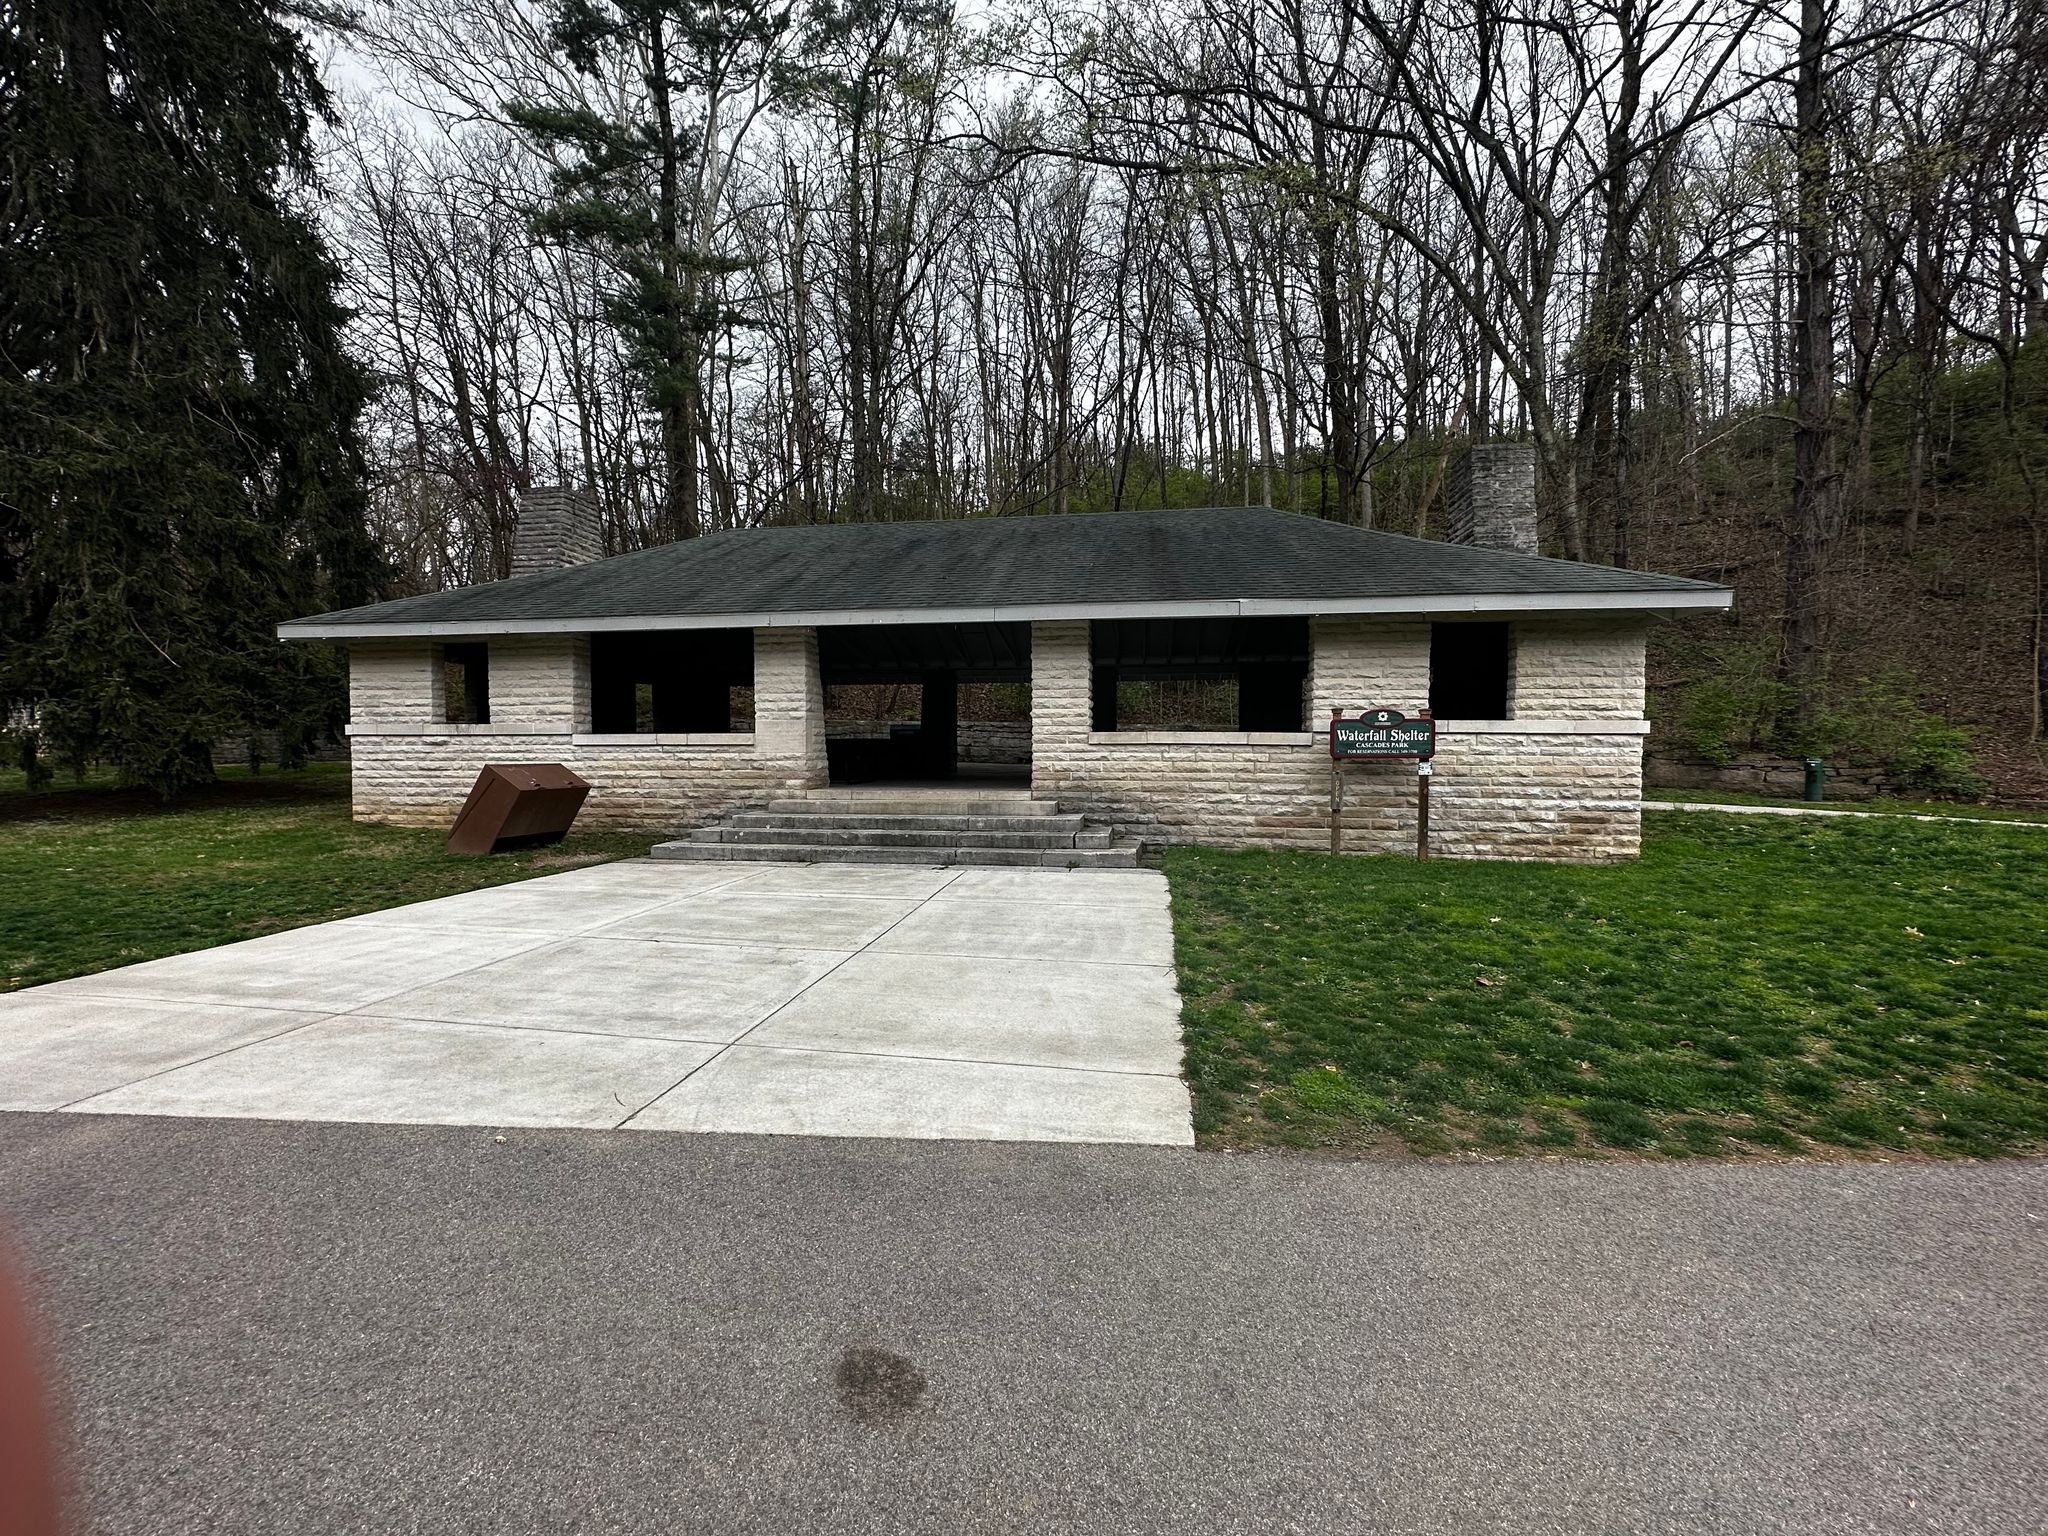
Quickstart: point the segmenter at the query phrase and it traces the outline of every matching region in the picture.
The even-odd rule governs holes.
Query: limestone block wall
[[[1317,617],[1311,622],[1310,720],[1313,730],[1326,731],[1334,707],[1353,713],[1367,707],[1388,706],[1413,715],[1427,709],[1430,679],[1430,623],[1426,620],[1364,616]]]
[[[1640,847],[1643,742],[1648,728],[1642,721],[1587,722],[1582,721],[1510,722],[1475,723],[1441,735],[1432,788],[1432,848],[1452,856],[1608,861],[1635,857]],[[1406,820],[1412,847],[1412,809]]]
[[[439,649],[426,641],[363,643],[349,647],[353,810],[356,819],[443,828],[454,819],[482,767],[489,762],[560,762],[593,783],[578,824],[674,830],[825,781],[822,711],[814,631],[757,631],[755,686],[759,719],[781,726],[763,733],[600,735],[589,733],[589,650],[582,636],[502,637],[490,640],[491,723],[457,726],[442,722]],[[810,722],[790,718],[810,703]]]
[[[828,782],[825,740],[825,710],[816,631],[810,628],[756,629],[755,634],[754,689],[756,756],[764,769],[779,774],[783,784],[794,789],[823,786]]]
[[[420,641],[353,642],[348,646],[349,719],[353,721],[388,719],[422,722],[444,718],[442,680],[434,668],[437,648]]]
[[[1514,626],[1514,666],[1510,677],[1510,717],[1583,720],[1606,719],[1641,720],[1645,709],[1647,624],[1643,619],[1627,616],[1561,614],[1517,621]]]
[[[1090,732],[1088,625],[1068,622],[1037,623],[1033,629],[1033,786],[1035,794],[1102,816],[1150,842],[1326,849],[1331,770],[1324,736],[1331,710],[1383,705],[1419,712],[1428,698],[1429,626],[1426,621],[1346,616],[1315,621],[1309,704],[1313,731],[1290,733]],[[1578,718],[1535,717],[1518,707],[1512,720],[1442,724],[1432,790],[1432,850],[1446,856],[1610,860],[1634,856],[1640,837],[1642,624],[1538,618],[1517,626],[1517,700],[1573,705]],[[1404,852],[1414,847],[1416,789],[1414,764],[1349,765],[1345,772],[1345,847],[1351,852]]]
[[[589,644],[586,636],[496,636],[489,641],[488,660],[491,722],[530,725],[560,731],[584,728],[589,718]]]
[[[676,831],[729,810],[827,783],[824,707],[814,630],[756,631],[754,733],[603,736],[589,734],[589,644],[579,636],[492,639],[490,724],[445,724],[439,648],[425,641],[363,643],[351,647],[351,726],[356,817],[440,828],[453,817],[487,761],[561,761],[593,782],[586,823]],[[1034,624],[1031,761],[1034,792],[1156,842],[1326,848],[1330,768],[1324,735],[1332,709],[1388,705],[1418,712],[1429,698],[1429,622],[1364,616],[1316,619],[1308,703],[1312,730],[1278,733],[1090,731],[1089,625],[1075,620]],[[1444,855],[1599,860],[1632,857],[1640,841],[1644,624],[1632,619],[1560,614],[1516,621],[1510,720],[1441,722],[1433,793],[1433,848]],[[1406,851],[1414,845],[1415,773],[1410,763],[1347,767],[1345,841],[1352,851]]]
[[[763,802],[781,788],[779,778],[754,763],[752,736],[595,738],[564,733],[508,733],[489,728],[449,728],[420,735],[351,728],[353,811],[358,820],[444,829],[453,821],[483,765],[493,762],[559,762],[591,781],[593,788],[578,825],[641,827],[658,832],[687,828],[730,808]]]

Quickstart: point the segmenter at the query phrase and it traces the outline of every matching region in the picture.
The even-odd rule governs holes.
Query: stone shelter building
[[[289,621],[283,638],[345,642],[349,653],[354,812],[358,819],[445,827],[485,762],[562,762],[592,782],[586,820],[676,834],[743,811],[828,797],[835,806],[952,782],[1035,809],[1087,816],[1119,846],[1181,842],[1319,848],[1329,845],[1330,715],[1380,707],[1434,715],[1438,731],[1431,818],[1433,851],[1448,855],[1612,861],[1639,848],[1647,625],[1659,614],[1731,605],[1731,591],[1706,582],[1536,556],[1533,450],[1509,444],[1475,447],[1452,475],[1452,542],[1436,542],[1250,507],[737,530],[604,559],[591,504],[556,488],[526,498],[511,579]],[[1346,768],[1345,847],[1357,852],[1414,846],[1415,767],[1394,762]],[[973,682],[1028,685],[1028,761],[1009,770],[963,759],[958,690]],[[864,738],[827,741],[826,688],[887,682],[917,687],[919,719]],[[1167,727],[1129,718],[1134,687],[1173,680],[1214,684],[1233,717]]]

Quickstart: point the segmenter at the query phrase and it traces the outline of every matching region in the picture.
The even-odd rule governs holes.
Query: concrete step
[[[686,862],[835,862],[908,864],[930,866],[1020,866],[1062,868],[1136,868],[1137,845],[1083,848],[1023,849],[966,847],[921,848],[677,841],[657,845],[649,851],[652,858]]]
[[[695,842],[742,844],[801,844],[830,847],[978,848],[1043,849],[1110,846],[1110,829],[1076,827],[1052,832],[955,830],[919,830],[870,827],[815,827],[803,824],[803,818],[791,818],[773,825],[749,826],[717,825],[696,829],[689,836]]]
[[[1086,818],[1076,813],[1027,815],[962,813],[919,815],[896,815],[840,811],[770,811],[740,811],[726,816],[721,825],[748,828],[792,826],[926,832],[1021,832],[1070,833],[1080,831]]]
[[[1061,814],[1055,801],[1031,799],[1025,791],[1007,795],[901,792],[868,793],[819,791],[802,798],[786,798],[769,801],[764,810],[778,814],[849,814],[859,816],[1048,816]]]

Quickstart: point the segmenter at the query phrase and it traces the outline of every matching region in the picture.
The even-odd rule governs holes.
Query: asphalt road
[[[541,1132],[20,1114],[0,1117],[0,1216],[37,1291],[63,1379],[80,1504],[95,1532],[1232,1532],[2042,1532],[2048,1523],[2048,1166],[1345,1165],[1152,1149]]]

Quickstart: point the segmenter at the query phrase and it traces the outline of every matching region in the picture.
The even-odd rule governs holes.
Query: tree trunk
[[[1825,566],[1832,529],[1836,482],[1834,254],[1830,223],[1832,171],[1826,98],[1827,9],[1824,0],[1803,0],[1795,88],[1796,218],[1790,348],[1795,388],[1794,481],[1783,551],[1784,597],[1780,678],[1794,690],[1797,719],[1809,725],[1818,709],[1825,640]]]
[[[689,353],[662,358],[664,377],[655,384],[667,480],[662,501],[663,532],[670,541],[690,538],[699,532],[698,514],[696,393],[700,387],[694,337],[685,323],[674,328]],[[657,212],[663,275],[674,292],[682,276],[680,154],[672,115],[665,23],[657,17],[651,26],[649,78],[660,136],[660,162]]]
[[[1337,522],[1362,525],[1364,513],[1353,468],[1358,451],[1358,425],[1338,275],[1338,241],[1341,229],[1333,210],[1325,209],[1318,216],[1311,231],[1315,250],[1318,312],[1323,352],[1322,361],[1328,431],[1325,450],[1335,477]]]

